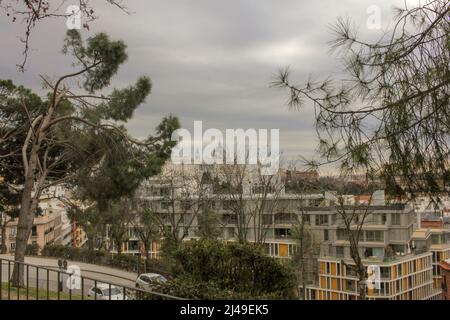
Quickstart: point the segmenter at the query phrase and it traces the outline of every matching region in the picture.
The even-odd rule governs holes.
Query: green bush
[[[176,253],[175,257],[183,271],[173,280],[161,285],[156,289],[165,293],[186,298],[213,299],[259,299],[292,298],[295,292],[296,280],[293,270],[287,266],[266,255],[260,247],[250,244],[227,243],[211,240],[203,240],[197,241],[193,240],[185,244],[183,248]]]
[[[37,255],[38,255],[39,251],[39,246],[36,244],[28,244],[26,247],[26,255],[32,255],[30,256]]]
[[[103,250],[90,250],[86,248],[77,248],[60,245],[46,245],[41,252],[42,256],[59,258],[93,264],[108,266],[134,272],[144,272],[146,268],[148,272],[154,272],[162,274],[168,277],[170,277],[168,270],[164,263],[158,260],[152,259],[145,261],[137,256],[122,254],[123,255],[111,254],[110,252]]]

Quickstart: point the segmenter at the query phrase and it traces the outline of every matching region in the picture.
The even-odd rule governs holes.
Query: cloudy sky
[[[170,113],[178,115],[184,128],[192,129],[194,120],[202,120],[204,128],[232,129],[237,128],[280,128],[280,146],[285,156],[294,159],[301,155],[313,158],[316,146],[311,109],[307,107],[299,111],[292,111],[285,105],[287,92],[269,87],[278,69],[288,66],[292,67],[294,80],[300,83],[312,75],[318,79],[338,74],[341,70],[338,58],[329,53],[327,42],[333,38],[328,27],[340,16],[350,17],[359,29],[360,36],[372,39],[381,36],[382,30],[368,30],[366,22],[369,17],[368,8],[376,4],[381,10],[381,21],[383,30],[392,25],[392,6],[404,4],[404,0],[161,0],[124,0],[132,14],[128,15],[102,1],[94,0],[95,6],[99,19],[90,25],[90,30],[82,33],[87,37],[99,32],[107,32],[112,38],[123,39],[128,45],[129,60],[120,70],[114,81],[114,85],[119,87],[128,85],[144,74],[152,77],[153,91],[145,104],[136,112],[134,120],[129,123],[129,132],[138,137],[148,136],[163,116]],[[32,36],[30,56],[25,73],[18,72],[16,64],[21,62],[22,47],[18,39],[23,33],[24,25],[13,23],[2,13],[0,24],[1,51],[0,75],[37,90],[41,87],[39,75],[43,74],[55,77],[70,69],[70,60],[59,53],[66,30],[65,20],[55,19],[38,25]],[[63,6],[67,7],[72,1],[65,1]]]

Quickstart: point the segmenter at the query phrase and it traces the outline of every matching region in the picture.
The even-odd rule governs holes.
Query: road
[[[67,261],[69,267],[74,266],[79,267],[81,276],[86,277],[83,281],[84,287],[84,295],[87,296],[89,288],[93,286],[95,281],[109,283],[120,286],[134,287],[137,274],[107,267],[95,265],[72,261]],[[30,264],[28,278],[29,288],[36,288],[37,284],[40,289],[47,289],[47,278],[49,290],[56,292],[58,287],[58,259],[34,257],[26,257],[25,263]],[[7,260],[13,260],[13,255],[0,255],[0,259],[4,259],[2,264],[1,275],[1,281],[4,283],[8,282],[8,279],[12,273],[13,267],[13,263],[8,264]],[[69,289],[66,283],[69,276],[61,273],[60,278],[63,284],[63,292],[68,293]],[[81,294],[81,289],[71,291],[74,294]],[[33,266],[41,267],[46,269],[39,269]],[[25,277],[26,278],[26,270]]]

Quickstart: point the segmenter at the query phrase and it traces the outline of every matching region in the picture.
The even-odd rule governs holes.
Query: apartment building
[[[136,255],[145,256],[145,250],[141,240],[137,231],[137,224],[130,226],[128,228],[126,239],[121,245],[121,252],[124,254]],[[161,245],[160,241],[153,241],[150,246],[148,254],[150,258],[155,259],[159,259],[160,245]],[[105,244],[106,248],[110,248],[111,253],[118,253],[118,245],[109,235],[109,228],[107,228],[107,233],[105,238],[106,242]]]
[[[442,279],[441,285],[442,291],[442,299],[445,300],[450,300],[450,259],[446,259],[448,260],[443,261],[440,263]]]
[[[450,229],[427,229],[430,234],[431,241],[430,250],[432,253],[433,278],[434,289],[441,290],[442,278],[440,263],[449,259],[450,259]]]
[[[302,219],[308,225],[314,238],[315,248],[308,258],[307,275],[308,284],[307,295],[309,299],[336,299],[349,300],[358,298],[358,281],[350,251],[349,232],[344,219],[344,215],[353,215],[350,232],[360,232],[358,250],[365,266],[378,266],[381,276],[378,287],[367,291],[368,299],[437,299],[441,296],[436,284],[441,279],[436,268],[440,261],[446,257],[448,238],[436,230],[418,229],[418,220],[412,204],[395,201],[387,203],[382,190],[371,196],[361,197],[346,196],[343,205],[339,205],[335,196],[330,192],[314,194],[288,194],[280,184],[281,179],[275,179],[270,183],[262,185],[260,177],[253,176],[244,181],[238,195],[225,192],[216,186],[218,179],[209,173],[209,181],[199,195],[197,181],[205,181],[204,177],[186,183],[186,175],[177,173],[171,176],[172,181],[165,180],[163,176],[152,178],[141,195],[150,209],[155,213],[168,229],[175,228],[186,240],[198,238],[200,226],[197,217],[199,212],[208,211],[218,217],[221,241],[238,241],[239,226],[242,212],[248,213],[245,237],[247,241],[262,244],[270,256],[284,260],[294,256],[298,242],[292,237],[292,229]],[[124,253],[139,254],[142,250],[139,240],[132,232],[130,226],[130,238],[122,247]],[[158,257],[159,246],[155,244],[152,248],[152,256]],[[203,170],[189,168],[190,173]],[[183,179],[182,187],[177,183],[177,179]],[[175,226],[172,221],[180,221]]]
[[[61,229],[62,225],[61,220],[61,214],[57,212],[49,213],[45,215],[35,217],[34,220],[32,230],[29,238],[28,243],[29,244],[37,245],[40,251],[45,245],[57,244],[61,237]],[[16,240],[18,219],[16,219],[8,223],[6,229],[6,245],[8,252],[12,253],[15,252],[16,244]]]
[[[349,211],[357,217],[366,217],[363,224],[357,221],[352,221],[351,230],[355,233],[360,227],[360,236],[358,248],[360,256],[365,267],[376,266],[380,272],[379,285],[372,289],[367,289],[367,298],[374,299],[401,300],[406,299],[435,299],[439,297],[439,291],[433,286],[433,255],[430,249],[428,239],[423,239],[421,231],[414,232],[414,226],[416,219],[413,207],[407,204],[385,204],[387,205],[348,206],[342,209]],[[353,300],[358,298],[358,279],[355,269],[355,265],[350,255],[350,246],[348,229],[343,227],[342,215],[337,208],[317,209],[315,216],[323,216],[324,223],[322,227],[324,235],[320,251],[318,276],[314,285],[308,287],[307,294],[309,299],[328,300]]]
[[[79,248],[83,246],[87,241],[87,236],[83,229],[82,228],[78,226],[76,221],[73,221],[71,225],[71,234],[72,232],[71,241],[72,239],[71,245],[72,247]]]

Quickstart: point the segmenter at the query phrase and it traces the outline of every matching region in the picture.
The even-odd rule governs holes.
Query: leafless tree
[[[196,222],[199,215],[204,209],[205,205],[210,201],[209,192],[210,190],[209,185],[203,178],[203,172],[199,167],[187,165],[173,166],[168,165],[164,168],[160,175],[156,178],[158,187],[163,192],[158,196],[153,196],[149,199],[148,208],[153,214],[164,238],[172,245],[174,250],[178,249],[184,240],[189,236],[189,232],[196,226]],[[147,194],[152,195],[151,189],[156,186],[153,184]]]
[[[282,202],[279,201],[284,187],[278,174],[268,175],[262,174],[261,165],[233,164],[222,164],[216,166],[216,174],[215,191],[220,193],[220,198],[226,206],[232,213],[232,222],[235,223],[237,231],[237,238],[240,243],[244,243],[248,241],[248,236],[253,236],[255,244],[264,244],[266,240],[268,230],[272,224],[271,220],[264,217],[270,217],[277,211],[283,211]]]
[[[293,256],[293,261],[294,265],[298,268],[298,276],[300,284],[302,287],[302,295],[303,300],[306,300],[306,288],[308,281],[308,264],[312,262],[313,254],[317,251],[315,241],[309,222],[306,211],[305,211],[304,207],[300,207],[300,212],[292,229],[292,237],[296,243],[296,249]]]
[[[360,241],[363,237],[363,228],[366,222],[366,218],[372,214],[370,207],[372,196],[367,204],[359,204],[348,206],[345,204],[345,200],[342,196],[338,196],[336,206],[337,212],[342,222],[343,229],[348,239],[350,246],[350,254],[355,266],[351,266],[343,262],[347,269],[354,268],[359,279],[358,286],[359,300],[366,300],[367,278],[367,270],[363,263],[359,248]]]

